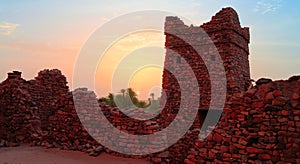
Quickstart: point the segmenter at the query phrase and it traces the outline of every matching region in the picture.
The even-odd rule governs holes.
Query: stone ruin
[[[37,135],[38,131],[46,130],[49,122],[49,117],[57,111],[57,102],[68,93],[69,89],[67,85],[66,79],[59,70],[55,69],[56,70],[46,70],[39,72],[38,76],[33,80],[27,81],[21,78],[21,72],[15,71],[8,73],[7,79],[1,83],[0,88],[0,126],[0,138],[4,139],[10,143],[30,142],[32,135]]]
[[[165,24],[166,46],[167,50],[164,67],[183,75],[185,70],[178,70],[172,66],[180,64],[181,60],[174,52],[180,54],[191,67],[196,75],[201,96],[200,105],[198,109],[198,115],[193,125],[179,141],[164,151],[153,154],[141,156],[130,156],[116,153],[104,147],[95,141],[87,132],[80,122],[78,114],[84,114],[93,109],[91,103],[86,101],[82,110],[76,112],[74,105],[73,94],[79,94],[77,98],[83,101],[96,98],[95,93],[86,89],[80,89],[70,92],[65,78],[59,70],[42,70],[35,79],[27,81],[21,78],[21,72],[15,71],[8,74],[8,78],[0,84],[0,146],[16,146],[26,142],[36,146],[55,147],[86,152],[93,156],[97,156],[103,151],[116,155],[135,158],[146,158],[154,163],[286,163],[300,163],[300,76],[294,76],[286,80],[273,81],[269,79],[262,78],[257,81],[255,86],[251,85],[250,81],[248,55],[249,28],[241,28],[237,14],[232,8],[225,8],[215,15],[211,21],[200,26],[205,30],[213,41],[224,63],[227,81],[227,92],[225,106],[218,124],[202,131],[210,133],[203,141],[199,139],[199,131],[201,127],[210,103],[210,86],[209,75],[201,58],[197,57],[193,48],[185,43],[185,39],[202,43],[203,35],[197,33],[199,27],[189,27],[176,17],[167,17]],[[143,121],[131,119],[119,110],[102,103],[98,104],[100,110],[95,112],[102,111],[108,120],[117,128],[131,134],[152,134],[165,128],[173,120],[178,108],[180,92],[178,86],[178,81],[188,81],[188,79],[177,79],[165,69],[163,76],[163,87],[166,91],[166,105],[163,111],[156,117],[150,120]],[[203,54],[207,51],[208,58],[215,59],[210,53],[210,46],[201,45]],[[119,146],[130,149],[138,149],[127,142],[121,142]],[[159,142],[153,141],[153,146],[160,146]],[[98,113],[91,113],[88,117],[93,117]],[[131,111],[139,113],[139,109]],[[106,140],[114,141],[111,137]],[[193,89],[188,92],[193,93]]]
[[[166,100],[166,105],[167,113],[174,113],[175,118],[180,102],[180,97],[183,93],[188,100],[195,99],[196,89],[200,94],[199,114],[197,117],[195,128],[201,126],[209,108],[211,100],[211,82],[218,88],[225,87],[228,94],[247,90],[251,83],[250,78],[250,72],[248,56],[249,56],[249,49],[248,45],[250,40],[249,29],[248,27],[241,28],[237,13],[231,8],[225,8],[212,17],[211,21],[199,26],[188,26],[181,20],[177,17],[167,17],[165,23],[165,33],[166,39],[165,43],[166,53],[164,65],[163,79],[162,86],[167,96]],[[224,67],[224,74],[226,75],[225,84],[220,80],[222,76],[217,77],[215,81],[211,81],[210,77],[213,73],[217,75],[221,73],[220,65]],[[191,79],[194,73],[198,84],[191,84]],[[221,56],[221,65],[214,64],[217,62],[217,55]],[[209,74],[206,63],[214,67]],[[179,83],[190,85],[185,88],[180,88]],[[188,104],[187,108],[194,106],[197,108],[198,104]],[[216,113],[223,109],[211,109]],[[205,63],[203,58],[211,59]],[[193,68],[190,72],[187,67]],[[222,86],[225,85],[227,80],[227,86]]]

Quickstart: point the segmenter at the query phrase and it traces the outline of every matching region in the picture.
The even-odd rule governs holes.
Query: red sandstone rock
[[[255,109],[256,108],[260,108],[264,106],[264,102],[262,101],[255,101],[257,102],[253,102],[251,107]]]
[[[264,151],[262,149],[252,148],[254,147],[249,147],[245,149],[247,150],[246,151],[250,153],[261,153]]]
[[[282,110],[281,112],[283,116],[287,116],[291,114],[292,112],[293,111]]]
[[[265,84],[271,82],[273,81],[271,80],[272,79],[263,78],[259,79],[257,82],[256,80],[256,85],[257,85]]]
[[[223,153],[223,156],[226,158],[231,158],[231,154],[227,153]]]
[[[260,160],[270,160],[271,158],[272,157],[268,154],[259,154],[258,157]]]
[[[277,98],[272,101],[272,105],[277,106],[284,106],[288,100],[286,97],[278,96],[280,97],[275,97]]]
[[[273,94],[274,93],[271,92],[267,93],[265,99],[268,100],[273,100],[274,98]]]
[[[273,95],[276,97],[282,95],[281,91],[279,90],[275,90],[274,92],[273,90]]]
[[[292,97],[292,99],[296,99],[294,100],[299,99],[300,99],[300,97],[298,93],[294,93]]]
[[[213,136],[213,141],[222,141],[222,136],[217,133],[216,132]]]

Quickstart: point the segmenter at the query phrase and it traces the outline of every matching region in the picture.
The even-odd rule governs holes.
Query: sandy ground
[[[4,163],[11,164],[148,164],[150,163],[143,159],[136,159],[124,158],[111,155],[104,153],[101,154],[97,157],[92,157],[87,154],[82,152],[70,151],[55,149],[48,149],[41,147],[20,146],[18,147],[0,148],[0,164],[6,164]]]

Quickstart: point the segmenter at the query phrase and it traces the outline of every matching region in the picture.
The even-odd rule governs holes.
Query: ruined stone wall
[[[248,56],[249,54],[249,49],[248,45],[250,41],[250,35],[248,27],[241,27],[239,20],[238,15],[232,8],[224,8],[213,17],[212,17],[211,21],[204,24],[200,26],[209,35],[213,42],[216,46],[221,57],[224,63],[228,85],[227,84],[227,89],[230,93],[233,89],[237,87],[241,91],[247,90],[250,83],[250,73]]]
[[[201,98],[200,101],[200,110],[206,110],[209,108],[211,92],[211,86],[210,75],[205,64],[204,59],[209,59],[206,64],[217,66],[214,62],[216,62],[217,55],[220,55],[225,69],[227,81],[227,92],[230,94],[239,91],[243,91],[247,89],[250,83],[250,73],[248,57],[249,53],[249,28],[241,28],[237,13],[231,8],[224,8],[214,16],[212,18],[210,22],[204,24],[199,27],[195,26],[190,26],[184,25],[183,21],[176,17],[166,17],[165,30],[166,40],[165,44],[166,50],[166,55],[165,59],[162,86],[166,93],[167,97],[167,104],[166,108],[170,110],[178,106],[178,101],[176,98],[181,94],[179,93],[188,90],[191,99],[193,98],[195,90],[199,90]],[[178,83],[189,83],[193,75],[188,70],[186,67],[191,67],[198,81],[198,88],[188,87],[190,88],[180,88]],[[213,73],[218,74],[221,69],[215,68]],[[217,86],[224,85],[214,81],[212,82]],[[185,61],[189,64],[186,65],[184,61]]]
[[[32,99],[28,91],[29,86],[27,82],[21,78],[21,73],[16,71],[8,74],[7,79],[1,83],[0,88],[0,145],[8,146],[12,146],[17,145],[22,142],[31,142],[32,134],[37,132],[39,129],[34,126],[34,121],[40,121],[36,117],[36,108],[31,102]]]
[[[61,99],[68,91],[66,79],[59,70],[55,69],[56,70],[41,70],[35,80],[25,81],[21,76],[21,72],[16,71],[9,73],[7,79],[0,84],[0,140],[5,141],[5,145],[12,145],[24,142],[30,142],[42,133],[42,130],[46,130],[48,125],[49,116],[53,115],[57,110],[57,101]]]
[[[262,79],[258,81],[256,86],[243,93],[236,94],[230,96],[226,106],[223,111],[222,117],[216,127],[204,141],[197,140],[194,145],[190,150],[185,163],[202,163],[206,162],[217,163],[292,163],[300,163],[300,76],[296,76],[284,81],[274,81],[267,79]]]
[[[164,64],[164,68],[162,86],[166,96],[162,98],[166,103],[162,116],[168,118],[166,122],[171,121],[175,118],[180,106],[184,110],[191,110],[194,108],[199,109],[198,114],[190,131],[201,128],[203,122],[210,105],[211,97],[211,85],[216,86],[218,92],[218,88],[226,87],[227,91],[227,96],[236,93],[247,90],[250,84],[250,71],[248,58],[249,52],[248,44],[250,40],[249,29],[241,27],[237,13],[231,8],[225,8],[212,17],[211,21],[199,26],[188,26],[181,20],[177,17],[166,17],[165,26],[165,35],[166,39],[165,43],[166,53]],[[178,150],[178,153],[173,154],[173,158],[177,158],[179,154],[186,154],[188,148],[184,146],[180,140],[178,144],[168,149],[172,152]],[[221,66],[225,68],[226,79],[222,79],[228,83],[223,84],[220,80],[211,81],[211,75],[216,76],[220,75],[222,70]],[[181,104],[181,96],[195,103]],[[194,75],[197,80],[197,84],[193,84],[192,79]],[[193,142],[194,134],[189,136],[189,142]],[[221,59],[221,64],[216,64],[218,55]],[[209,73],[207,65],[213,66]],[[195,99],[200,99],[200,106],[197,104]],[[212,109],[216,114],[221,109]],[[196,96],[197,90],[200,94],[200,97]],[[183,87],[179,84],[185,84]],[[173,137],[171,133],[169,137]]]
[[[94,103],[86,100],[94,100],[97,96],[92,92],[87,90],[81,89],[74,91],[73,94],[77,94],[75,101],[83,101],[78,110],[75,110],[73,97],[72,92],[66,91],[64,86],[56,92],[66,93],[60,95],[60,99],[56,101],[55,112],[49,117],[47,129],[41,131],[41,120],[38,114],[39,108],[34,101],[30,92],[31,82],[26,81],[20,77],[20,73],[16,72],[0,84],[0,125],[0,135],[1,139],[0,146],[12,146],[22,143],[32,143],[36,145],[51,147],[58,147],[63,149],[84,151],[92,155],[97,155],[104,151],[114,154],[127,157],[146,158],[155,163],[159,163],[163,162],[168,163],[201,163],[205,162],[224,163],[237,163],[284,162],[299,163],[300,157],[300,76],[291,77],[289,80],[274,81],[267,79],[261,79],[257,81],[255,86],[244,92],[237,92],[229,96],[221,118],[215,129],[213,129],[211,134],[203,141],[198,139],[199,133],[198,129],[190,129],[178,142],[162,152],[145,156],[128,156],[117,153],[103,147],[90,136],[80,122],[79,118],[86,120],[96,120],[90,124],[87,128],[94,128],[103,123],[96,117],[101,111],[111,123],[118,129],[131,134],[151,134],[164,128],[160,125],[162,117],[156,117],[150,120],[142,121],[129,118],[117,108],[113,108],[103,104]],[[127,141],[119,142],[119,146],[128,149],[136,150],[134,137],[132,143]],[[114,143],[117,139],[107,137],[106,133],[100,133],[95,131],[96,136],[110,141]],[[149,139],[156,146],[161,146],[159,141]],[[139,108],[131,112],[142,112]],[[167,117],[165,122],[171,121]]]
[[[184,137],[165,151],[147,156],[139,156],[149,158],[152,162],[157,163],[165,162],[168,163],[202,163],[206,162],[219,163],[229,163],[290,162],[299,163],[300,147],[300,81],[300,77],[292,77],[288,80],[284,81],[274,81],[267,79],[262,79],[257,81],[257,85],[244,92],[240,92],[229,96],[220,121],[204,141],[198,140],[199,132],[197,129],[188,131]],[[73,100],[71,94],[60,102],[61,106],[56,114],[50,118],[49,133],[47,137],[47,143],[52,146],[56,143],[56,147],[62,147],[66,149],[85,151],[93,155],[103,151],[122,156],[126,156],[102,147],[90,137],[80,123],[78,116],[73,105]],[[98,108],[114,126],[120,130],[132,134],[149,134],[162,129],[159,125],[160,120],[156,119],[144,121],[139,121],[128,117],[117,108],[113,108],[103,104]],[[79,113],[83,119],[89,120],[93,118],[98,114],[92,107],[91,102],[87,101]],[[94,92],[83,90],[78,98],[85,103],[86,99],[95,98]],[[125,149],[138,149],[133,137],[132,143],[127,141],[121,142],[119,146]],[[106,134],[94,133],[99,137],[106,137]],[[100,123],[97,121],[90,125],[91,128]],[[116,138],[105,138],[112,142],[116,141]],[[154,140],[153,145],[157,147],[156,143]],[[138,112],[138,109],[131,112]]]
[[[32,100],[38,108],[39,110],[39,115],[41,119],[41,124],[43,129],[46,129],[48,125],[48,118],[56,112],[57,108],[58,108],[57,103],[61,98],[62,97],[64,97],[66,93],[68,93],[69,89],[67,85],[66,76],[62,75],[61,71],[56,69],[50,70],[45,69],[47,70],[40,71],[35,79],[29,81],[29,91],[32,98]]]
[[[137,151],[141,149],[137,144],[137,140],[133,137],[131,140],[124,139],[122,142],[119,137],[122,134],[110,136],[109,130],[111,130],[109,126],[105,126],[104,121],[110,122],[113,126],[115,128],[121,131],[134,135],[143,135],[152,134],[160,129],[157,122],[149,120],[139,120],[130,118],[119,109],[115,107],[111,107],[103,103],[98,104],[95,93],[84,88],[80,88],[72,92],[70,92],[58,102],[59,107],[56,113],[49,118],[49,124],[48,128],[49,134],[37,143],[37,145],[48,145],[48,147],[60,147],[66,149],[77,150],[87,152],[93,155],[101,153],[103,149],[99,150],[100,144],[94,139],[103,140],[126,150]],[[144,113],[144,109],[127,109],[131,111],[130,114],[140,115]],[[112,151],[105,147],[106,152],[122,156],[127,156]],[[160,147],[160,141],[153,141],[153,146]],[[99,119],[100,111],[104,115],[107,120]],[[74,100],[77,104],[75,109]],[[86,123],[84,128],[82,123]],[[90,134],[85,130],[89,130]],[[146,141],[138,141],[142,143]]]

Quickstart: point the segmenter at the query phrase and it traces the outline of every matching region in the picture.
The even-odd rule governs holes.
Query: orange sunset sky
[[[274,79],[286,79],[292,75],[299,74],[300,66],[299,54],[300,50],[300,33],[298,32],[300,27],[298,2],[275,0],[258,0],[230,1],[226,0],[208,1],[185,0],[187,1],[171,0],[162,1],[158,0],[148,1],[114,1],[110,2],[94,0],[87,2],[77,0],[71,1],[4,1],[0,1],[0,81],[6,80],[7,72],[15,70],[23,72],[23,78],[28,79],[34,78],[40,70],[59,68],[67,78],[70,87],[74,90],[72,82],[74,67],[78,55],[83,45],[92,33],[107,22],[119,16],[136,11],[151,10],[158,10],[170,12],[177,16],[184,17],[190,20],[194,26],[198,26],[207,21],[223,7],[231,6],[238,12],[240,20],[242,26],[250,27],[250,57],[251,77],[256,80],[261,77],[266,77]],[[131,87],[138,92],[141,99],[147,99],[152,91],[158,97],[160,91],[164,53],[163,17],[160,21],[161,25],[161,31],[143,31],[124,36],[115,41],[111,46],[107,48],[103,58],[99,61],[95,76],[95,84],[94,89],[99,97],[105,96],[110,92],[117,92],[121,89]],[[150,63],[152,60],[155,64],[132,70],[133,63],[140,63],[146,60]],[[143,20],[139,23],[151,20]]]

